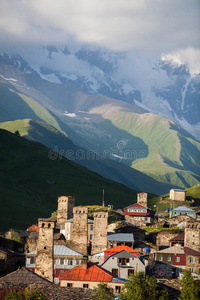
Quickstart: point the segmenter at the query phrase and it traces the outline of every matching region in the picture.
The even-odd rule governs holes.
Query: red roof
[[[135,207],[138,208],[143,208],[147,209],[148,208],[140,204],[136,203],[136,204],[131,205],[125,208]]]
[[[193,248],[185,247],[184,246],[184,251],[186,255],[189,255],[200,256],[200,252],[192,249]]]
[[[97,265],[89,261],[89,262],[80,265],[71,269],[69,269],[65,271],[59,275],[59,279],[62,280],[82,281],[92,281],[96,282],[100,281],[105,282],[112,282],[112,278],[115,277],[113,274]]]
[[[171,239],[169,240],[172,241],[184,241],[184,237],[185,235],[183,231],[182,233],[178,234],[178,235]]]
[[[38,226],[34,224],[35,225],[30,226],[27,230],[28,231],[34,231],[39,233],[39,227]]]
[[[112,252],[116,252],[117,253],[125,250],[126,251],[136,256],[140,256],[139,255],[138,251],[135,250],[130,247],[122,245],[121,245],[114,247],[104,251],[104,253]]]

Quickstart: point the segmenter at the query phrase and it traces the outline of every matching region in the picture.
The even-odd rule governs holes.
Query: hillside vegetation
[[[57,209],[57,197],[63,195],[70,195],[76,197],[76,205],[101,205],[102,201],[102,191],[105,190],[105,205],[112,204],[115,208],[124,207],[132,203],[136,202],[136,191],[132,190],[124,185],[108,180],[93,172],[62,157],[55,159],[49,149],[39,143],[33,142],[1,129],[0,132],[0,190],[1,195],[0,202],[1,209],[0,214],[1,223],[0,226],[0,232],[12,227],[17,229],[23,229],[36,222],[39,217],[50,217],[51,212]]]

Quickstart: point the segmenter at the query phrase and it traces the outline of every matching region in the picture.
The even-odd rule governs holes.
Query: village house
[[[80,265],[69,270],[65,270],[64,272],[59,275],[60,286],[65,287],[88,288],[95,288],[100,283],[98,282],[103,282],[107,283],[110,288],[112,288],[114,293],[120,293],[123,286],[126,281],[124,279],[120,278],[119,278],[110,272],[99,266],[89,261],[85,260],[86,261],[83,260],[81,265]]]
[[[141,271],[145,273],[145,266],[143,262],[142,262],[140,258],[124,250],[121,251],[108,257],[104,263],[101,266],[105,269],[111,272],[118,277],[127,279],[127,277],[140,271]]]
[[[180,206],[176,208],[171,210],[170,213],[170,217],[172,217],[180,215],[187,215],[193,218],[194,220],[196,217],[196,211],[184,206]]]
[[[65,246],[61,245],[54,245],[53,257],[54,265],[54,282],[58,284],[58,278],[60,273],[64,272],[66,269],[70,269],[80,264],[83,257],[83,254],[77,252]],[[35,272],[35,266],[36,262],[37,250],[34,251],[26,254],[26,268]]]
[[[114,230],[115,233],[132,233],[134,237],[134,245],[138,244],[145,241],[145,230],[142,229],[132,224],[125,221],[121,221],[123,222],[116,228]]]
[[[0,273],[10,272],[14,270],[23,265],[24,265],[25,260],[25,256],[21,254],[5,248],[1,246],[0,247]]]
[[[171,239],[170,238],[169,244],[170,242],[170,247],[178,245],[184,246],[184,241],[185,233],[183,232],[177,235]]]
[[[113,247],[121,245],[130,246],[128,247],[133,247],[134,243],[134,237],[132,233],[108,233],[107,236],[107,241],[108,243],[107,248]]]
[[[137,204],[134,204],[124,208],[124,211],[125,219],[130,222],[134,225],[139,226],[144,226],[152,224],[154,224],[154,220],[155,212],[152,210],[140,204],[136,203]]]
[[[176,236],[177,236],[177,233],[171,232],[168,230],[163,230],[159,232],[156,235],[156,246],[157,246],[159,250],[166,248],[170,246],[170,240]]]
[[[165,275],[173,272],[174,276],[178,278],[183,269],[187,269],[191,271],[193,273],[200,274],[200,252],[192,249],[188,247],[184,247],[180,245],[177,245],[155,252],[155,269],[157,272],[157,274],[161,274]]]
[[[181,189],[171,189],[169,195],[169,196],[171,200],[184,201],[186,200],[186,191]]]

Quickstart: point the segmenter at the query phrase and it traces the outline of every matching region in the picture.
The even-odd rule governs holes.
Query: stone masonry
[[[146,207],[147,207],[147,193],[141,192],[143,193],[138,193],[137,196],[137,203]]]
[[[108,216],[108,212],[95,212],[94,215],[94,225],[93,229],[92,248],[92,254],[94,254],[103,251],[107,249],[107,234]]]
[[[54,277],[54,273],[53,252],[53,235],[54,229],[56,225],[56,221],[51,219],[39,219],[38,222],[39,231],[39,235],[37,245],[37,253],[36,260],[35,273],[47,279],[52,282],[53,282]]]
[[[75,198],[70,196],[62,196],[58,197],[58,208],[57,219],[57,223],[59,224],[63,221],[67,220],[71,218],[73,218],[73,209],[75,205]]]
[[[200,221],[191,221],[186,223],[185,232],[184,246],[187,247],[194,249],[192,250],[200,251]]]
[[[87,224],[88,220],[88,208],[83,206],[73,207],[73,226],[71,242],[71,247],[72,249],[85,255],[87,255],[88,232],[88,228]]]

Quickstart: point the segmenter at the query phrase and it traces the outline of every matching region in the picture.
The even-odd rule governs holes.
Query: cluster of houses
[[[26,269],[50,281],[65,287],[71,287],[94,288],[100,281],[108,283],[115,293],[119,293],[127,279],[130,275],[140,271],[150,274],[155,274],[159,277],[168,278],[180,278],[183,270],[188,269],[196,276],[200,278],[200,220],[199,213],[182,205],[170,211],[170,218],[161,222],[161,226],[167,229],[155,234],[148,234],[140,227],[154,225],[155,212],[147,207],[147,193],[138,193],[137,198],[137,203],[124,208],[122,213],[124,217],[123,221],[108,224],[108,213],[105,209],[94,211],[93,220],[88,218],[88,208],[83,206],[75,206],[75,198],[63,196],[58,198],[58,207],[57,220],[49,219],[39,219],[37,225],[33,225],[24,232],[17,231],[25,245],[26,253]],[[0,245],[0,257],[9,262],[11,258],[21,266],[23,265],[23,255],[13,250],[8,250]],[[178,201],[183,201],[186,192],[175,190],[171,190],[170,199],[177,197]],[[181,233],[175,233],[169,229],[175,225],[180,227]],[[10,230],[3,236],[9,238],[14,230]],[[6,280],[6,276],[0,278],[0,282]]]

